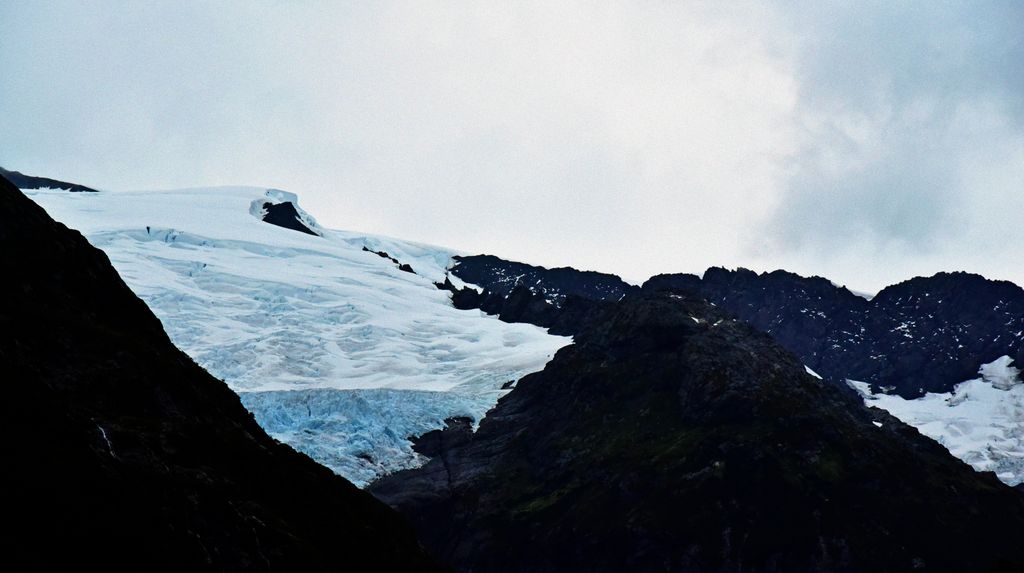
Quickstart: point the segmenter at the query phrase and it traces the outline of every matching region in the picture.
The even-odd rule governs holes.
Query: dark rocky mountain
[[[480,309],[504,321],[529,323],[548,328],[552,334],[574,335],[584,323],[629,293],[639,291],[638,287],[626,283],[614,275],[563,267],[553,269],[507,261],[490,255],[454,256],[455,263],[449,270],[451,274],[468,283],[483,287],[481,292],[467,286],[457,290],[449,280],[437,287],[451,291],[453,306],[462,309]]]
[[[297,231],[316,236],[320,236],[303,223],[299,214],[295,206],[292,202],[285,201],[277,203],[267,202],[263,203],[264,214],[262,220],[268,223],[284,228]]]
[[[1007,355],[1024,365],[1024,289],[1010,282],[989,280],[969,273],[940,273],[930,277],[917,277],[886,288],[869,301],[820,277],[807,278],[783,271],[758,274],[743,268],[733,271],[712,267],[700,278],[693,275],[659,275],[646,282],[643,289],[684,288],[702,296],[770,334],[822,376],[838,379],[848,378],[872,383],[874,387],[914,399],[926,392],[949,392],[956,383],[976,377],[979,365]]]
[[[450,429],[421,437],[416,447],[433,458],[425,466],[386,477],[371,486],[372,491],[411,519],[427,546],[461,571],[957,571],[1020,570],[1024,565],[1024,498],[990,474],[979,474],[931,440],[881,410],[865,408],[857,397],[806,373],[800,360],[765,334],[691,295],[672,291],[631,295],[582,328],[542,371],[522,378],[471,434],[468,425],[453,419]]]
[[[876,390],[892,391],[910,399],[928,392],[949,392],[956,383],[975,377],[979,366],[1005,354],[1024,365],[1024,289],[1006,281],[993,281],[969,273],[940,273],[931,277],[918,277],[886,288],[870,301],[820,277],[803,277],[783,270],[759,274],[749,270],[708,269],[702,278],[691,274],[657,275],[642,286],[646,292],[669,288],[691,291],[771,335],[822,376],[835,380],[853,379],[872,383]],[[552,328],[555,334],[572,334],[582,327],[594,308],[639,289],[612,276],[566,269],[547,270],[486,256],[461,258],[450,270],[456,277],[484,288],[483,294],[468,288],[453,292],[453,305],[462,308],[478,308],[511,322],[526,322]],[[565,310],[566,292],[578,299]]]
[[[516,286],[523,286],[533,289],[543,289],[547,299],[557,306],[568,296],[573,295],[586,299],[616,301],[637,288],[614,275],[590,271],[581,271],[568,267],[548,269],[542,267],[508,261],[489,255],[455,256],[451,273],[466,282],[486,287],[489,292],[502,296],[509,296]]]
[[[96,190],[79,184],[65,182],[48,178],[31,176],[15,171],[8,171],[0,166],[0,176],[6,179],[20,189],[37,189],[46,188],[66,190],[72,192],[96,192]]]
[[[105,256],[77,233],[54,221],[12,185],[0,177],[0,251],[6,276],[0,283],[0,356],[7,393],[1,407],[8,499],[3,512],[9,528],[2,545],[7,570],[261,571],[276,570],[437,570],[419,545],[410,526],[391,509],[315,462],[268,437],[243,408],[237,396],[172,345],[158,320],[121,280]]]
[[[412,267],[407,263],[403,263],[385,251],[372,250],[366,246],[362,246],[362,251],[371,253],[388,260],[392,262],[400,271],[416,274]],[[451,285],[450,281],[446,280],[447,284]],[[438,287],[443,289],[443,284]]]
[[[521,284],[514,286],[508,294],[504,295],[485,288],[481,291],[468,287],[456,288],[447,277],[445,282],[435,284],[439,289],[452,291],[452,305],[460,310],[479,309],[508,323],[528,323],[547,328],[550,333],[558,335],[574,335],[584,323],[615,302],[605,300],[595,300],[572,294],[559,297],[557,301],[551,298],[543,288],[532,289]]]

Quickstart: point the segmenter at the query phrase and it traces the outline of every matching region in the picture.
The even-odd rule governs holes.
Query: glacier
[[[361,486],[382,474],[423,463],[406,438],[443,427],[445,418],[462,415],[478,421],[505,391],[500,386],[542,368],[558,349],[572,341],[531,325],[506,323],[480,312],[453,309],[447,293],[433,286],[445,279],[454,251],[386,237],[324,228],[300,208],[295,194],[257,187],[220,187],[162,191],[104,191],[86,194],[49,190],[23,190],[55,219],[81,232],[93,245],[104,251],[129,287],[149,305],[177,346],[235,391],[267,432]],[[318,234],[311,236],[261,221],[263,203],[293,202],[303,223]],[[364,249],[384,252],[413,268],[416,274],[400,271],[394,263]]]
[[[979,377],[958,384],[951,393],[929,393],[917,399],[908,400],[899,396],[873,392],[869,383],[847,380],[848,384],[860,393],[867,405],[881,408],[940,443],[953,454],[979,471],[992,471],[1001,480],[1009,485],[1024,483],[1024,384],[1020,377],[1020,371],[1008,355],[979,366]]]
[[[254,414],[257,421],[269,434],[299,450],[358,485],[364,486],[378,476],[421,465],[426,459],[414,452],[408,437],[422,434],[444,426],[444,419],[452,417],[466,417],[476,419],[496,401],[499,392],[474,393],[381,389],[340,390],[321,388],[315,389],[240,393],[243,405]]]

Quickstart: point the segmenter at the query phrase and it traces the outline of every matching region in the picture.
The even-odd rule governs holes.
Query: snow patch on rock
[[[982,365],[979,370],[983,380],[989,383],[996,388],[1003,390],[1008,390],[1021,383],[1020,375],[1021,373],[1020,369],[1012,366],[1013,359],[1005,355],[990,363]]]

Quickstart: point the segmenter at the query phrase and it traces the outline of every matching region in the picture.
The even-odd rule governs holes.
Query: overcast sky
[[[636,282],[660,272],[701,272],[709,265],[820,274],[862,292],[938,270],[967,270],[1024,283],[1024,2],[928,2],[497,2],[333,3],[277,2],[0,2],[0,166],[112,190],[250,184],[287,189],[325,226],[379,233],[551,266],[567,265],[616,273]]]

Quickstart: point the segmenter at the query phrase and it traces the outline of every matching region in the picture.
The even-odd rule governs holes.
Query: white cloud
[[[998,213],[1019,211],[1022,162],[1018,151],[1024,128],[1019,87],[1024,69],[1024,47],[1013,24],[1024,12],[1015,5],[906,3],[892,4],[807,5],[791,14],[799,45],[796,67],[801,95],[797,108],[802,129],[800,151],[794,155],[782,199],[766,225],[769,245],[752,249],[762,260],[776,265],[809,269],[870,291],[913,274],[930,274],[940,270],[970,270],[1022,282],[1023,275],[1015,261],[1024,259],[1024,227],[1001,222]]]
[[[951,235],[990,245],[994,233],[972,227],[969,235],[942,230],[971,224],[1007,191],[979,192],[979,186],[1012,188],[1020,129],[1019,78],[990,83],[1014,62],[981,62],[986,54],[1006,52],[1009,24],[980,40],[1002,13],[978,8],[969,18],[938,8],[908,33],[901,19],[920,14],[900,8],[741,3],[377,3],[362,5],[239,2],[234,4],[4,4],[0,18],[16,25],[0,41],[0,133],[0,165],[115,188],[192,186],[204,184],[264,184],[298,192],[305,207],[327,225],[369,230],[549,265],[567,264],[619,273],[636,280],[657,272],[700,271],[709,265],[781,267],[836,276],[867,289],[905,276],[909,261],[930,257],[942,268],[965,266]],[[952,113],[974,109],[993,125],[976,134],[979,119]],[[983,151],[999,144],[998,152],[966,151],[958,137]]]

